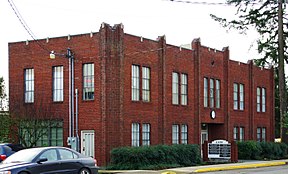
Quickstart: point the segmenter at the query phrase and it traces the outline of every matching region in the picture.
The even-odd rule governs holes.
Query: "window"
[[[144,145],[149,146],[150,144],[150,124],[143,124],[142,127],[142,145]]]
[[[181,127],[181,144],[188,144],[188,126],[185,124],[184,123]]]
[[[238,141],[238,137],[239,135],[238,131],[238,127],[234,127],[233,132],[234,141]]]
[[[25,79],[25,103],[33,103],[34,101],[34,69],[25,69],[25,77],[24,75]]]
[[[210,108],[214,108],[214,80],[212,79],[210,79]]]
[[[61,160],[72,159],[77,158],[77,155],[71,151],[64,149],[59,149],[59,153]]]
[[[48,161],[56,161],[57,159],[57,153],[56,149],[50,149],[44,152],[40,155],[39,159],[43,158],[47,158]]]
[[[240,132],[239,136],[240,134],[239,140],[240,142],[244,141],[244,136],[245,138],[244,133],[245,135],[244,131],[245,133],[244,129],[245,131],[244,127],[240,127]]]
[[[84,79],[83,86],[83,100],[93,100],[94,98],[94,64],[92,63],[88,63],[90,64],[84,64],[83,67],[83,81]]]
[[[179,125],[172,125],[172,144],[179,144]]]
[[[63,101],[63,66],[56,66],[58,67],[53,67],[53,101],[56,102]]]
[[[264,88],[262,88],[262,112],[266,112],[266,89]]]
[[[257,141],[260,142],[262,141],[263,142],[267,141],[266,140],[266,127],[258,127],[257,130]]]
[[[139,101],[140,95],[140,88],[139,73],[139,66],[135,65],[132,65],[132,81],[131,86],[132,84],[131,89],[132,89],[131,92],[132,90],[131,98],[132,96],[132,101]]]
[[[179,81],[178,79],[179,77],[178,73],[173,72],[172,75],[172,104],[179,104],[179,83],[178,85]]]
[[[132,146],[136,147],[140,146],[140,127],[139,123],[132,123]]]
[[[236,110],[244,110],[244,85],[242,84],[234,83],[233,86],[233,102],[234,100],[233,104],[234,102],[233,109]]]
[[[144,67],[142,67],[142,100],[148,102],[150,101],[150,68]]]
[[[261,100],[260,102],[261,98],[260,99],[261,95],[260,96],[261,91],[259,87],[257,87],[257,112],[260,112],[261,102],[260,104]]]
[[[208,78],[204,78],[204,107],[208,107]]]
[[[243,84],[239,84],[240,89],[239,93],[240,97],[239,100],[240,98],[240,104],[239,108],[240,110],[244,110],[244,85]]]
[[[265,88],[257,87],[257,112],[266,112],[266,90]]]
[[[216,108],[220,108],[220,80],[216,80]]]
[[[34,119],[36,120],[29,120],[21,122],[20,128],[19,131],[20,136],[25,137],[20,143],[22,144],[26,144],[26,146],[31,146],[31,140],[36,140],[37,138],[36,145],[37,146],[63,146],[63,123],[62,121],[54,120],[40,120]]]
[[[187,105],[188,91],[188,85],[187,78],[188,80],[187,75],[188,74],[181,74],[181,104],[183,105]]]
[[[233,85],[233,92],[234,90],[233,94],[234,108],[233,106],[234,110],[237,110],[238,108],[238,85],[239,84],[235,83]]]

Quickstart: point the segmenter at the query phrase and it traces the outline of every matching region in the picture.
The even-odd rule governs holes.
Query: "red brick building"
[[[26,42],[9,43],[9,74],[10,108],[12,113],[22,113],[28,110],[38,110],[41,117],[59,122],[58,126],[47,127],[48,135],[42,138],[37,145],[67,145],[67,137],[79,135],[81,153],[96,156],[99,165],[105,165],[109,160],[109,153],[112,148],[123,146],[135,146],[178,143],[199,144],[205,140],[224,139],[230,141],[234,140],[241,141],[247,140],[274,141],[274,84],[273,69],[264,69],[254,66],[251,60],[247,64],[229,60],[229,49],[217,50],[201,45],[200,39],[193,40],[189,48],[183,48],[167,44],[164,35],[156,40],[152,40],[124,33],[122,24],[112,27],[103,23],[99,31],[100,32]],[[77,107],[79,132],[69,132],[69,64],[67,59],[56,54],[56,59],[49,59],[49,51],[66,54],[67,47],[71,49],[74,54],[74,88],[78,90],[78,101],[75,97],[75,111]],[[78,121],[74,120],[74,124]]]

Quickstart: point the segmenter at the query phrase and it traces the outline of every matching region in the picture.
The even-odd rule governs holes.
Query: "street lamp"
[[[74,91],[74,55],[70,48],[67,48],[67,52],[66,54],[62,54],[56,53],[53,51],[50,52],[50,59],[55,59],[57,55],[61,57],[65,57],[68,58],[69,62],[69,137],[67,138],[67,142],[71,147],[73,149],[77,151],[79,151],[79,146],[78,134],[78,130],[77,131],[77,137],[75,137],[74,132],[75,132],[74,125]],[[77,126],[77,130],[78,128],[78,126],[78,125]],[[77,122],[77,123],[78,124],[78,121]],[[77,119],[78,120],[78,117]]]

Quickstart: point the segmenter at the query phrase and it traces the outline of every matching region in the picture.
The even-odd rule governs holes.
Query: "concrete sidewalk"
[[[285,160],[262,161],[246,161],[235,163],[224,164],[212,165],[205,165],[199,166],[187,167],[175,168],[157,171],[149,170],[138,170],[120,171],[116,171],[100,170],[99,173],[112,174],[118,173],[125,174],[186,174],[199,173],[217,171],[229,170],[238,169],[245,169],[250,168],[267,167],[272,166],[287,165],[288,163],[288,159],[283,159]]]

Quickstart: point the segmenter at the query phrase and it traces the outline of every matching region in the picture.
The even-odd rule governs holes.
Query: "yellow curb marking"
[[[160,174],[177,174],[175,172],[169,171],[167,172],[163,172]]]
[[[199,173],[206,172],[216,171],[227,170],[241,169],[250,168],[266,167],[271,166],[275,166],[284,165],[287,163],[283,162],[270,162],[272,163],[268,163],[252,164],[243,165],[233,166],[217,167],[206,168],[202,169],[198,169],[193,172]]]

